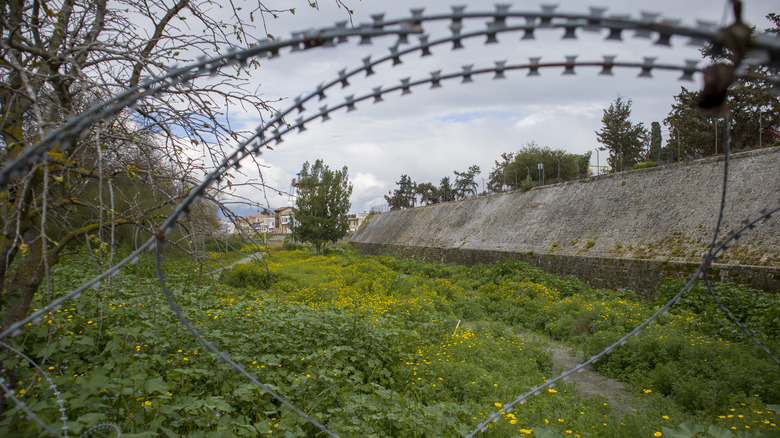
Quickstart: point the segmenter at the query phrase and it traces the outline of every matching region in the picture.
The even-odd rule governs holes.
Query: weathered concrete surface
[[[579,275],[599,287],[627,287],[646,292],[665,275],[685,275],[694,271],[712,240],[721,199],[724,158],[715,157],[706,159],[626,172],[534,189],[524,193],[512,192],[376,215],[353,236],[350,243],[364,253],[394,252],[405,256],[467,264],[490,262],[504,258],[523,259],[537,264],[550,272]],[[775,147],[733,155],[729,165],[729,182],[721,237],[742,226],[742,220],[757,217],[760,211],[780,205],[780,148]],[[780,290],[780,218],[775,216],[742,236],[720,258],[715,273],[721,280],[733,280],[772,290]]]

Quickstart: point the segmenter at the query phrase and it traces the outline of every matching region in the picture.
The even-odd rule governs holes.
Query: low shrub
[[[657,166],[657,163],[650,161],[646,161],[639,163],[635,164],[633,168],[635,169],[639,169],[655,167]]]
[[[274,281],[278,279],[277,276],[271,276],[266,267],[253,262],[236,265],[222,272],[219,279],[223,283],[230,286],[240,288],[246,288],[267,289],[272,285]]]
[[[283,250],[289,251],[304,250],[308,248],[307,246],[297,243],[286,241],[285,241],[282,246]]]
[[[267,246],[256,243],[253,243],[248,245],[244,245],[239,251],[245,254],[260,254],[269,253],[271,248]]]
[[[723,406],[735,406],[755,397],[769,404],[780,402],[780,382],[777,378],[777,365],[768,360],[763,352],[747,344],[736,343],[691,332],[691,327],[678,322],[648,329],[597,362],[596,369],[609,376],[632,382],[639,387],[650,388],[674,400],[687,412],[700,412],[706,415],[712,415],[720,411]],[[620,334],[598,332],[587,343],[586,354],[595,354],[619,338]]]
[[[764,342],[777,344],[777,340],[780,339],[780,294],[752,289],[746,286],[730,283],[715,283],[713,287],[714,293],[722,303],[739,321]],[[748,338],[744,332],[724,315],[703,282],[696,282],[690,291],[683,295],[678,303],[670,310],[674,314],[695,313],[697,317],[697,330],[703,333],[732,341],[742,341]],[[684,279],[666,279],[653,299],[659,304],[669,300],[686,284]]]

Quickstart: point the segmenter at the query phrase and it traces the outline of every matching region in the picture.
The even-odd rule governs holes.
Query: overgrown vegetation
[[[546,335],[592,354],[642,322],[681,285],[672,281],[663,287],[656,302],[648,302],[628,291],[595,290],[575,278],[549,275],[527,264],[510,261],[470,268],[400,259],[390,256],[364,257],[347,248],[317,258],[312,250],[282,251],[266,257],[272,276],[259,264],[240,265],[224,273],[218,283],[200,275],[198,269],[184,258],[168,260],[165,267],[168,282],[188,319],[210,340],[285,397],[341,436],[432,437],[465,435],[500,406],[554,375]],[[105,284],[32,325],[10,341],[52,377],[67,409],[69,432],[77,435],[102,422],[118,423],[126,436],[319,436],[317,430],[244,379],[185,332],[159,293],[151,260],[144,259]],[[686,431],[707,428],[724,436],[768,436],[776,431],[776,413],[780,392],[777,366],[724,319],[701,287],[696,289],[652,327],[602,359],[596,368],[630,383],[636,410],[623,414],[605,397],[584,398],[568,383],[537,394],[490,426],[483,436],[611,437],[694,436]],[[728,285],[717,289],[723,300],[773,351],[778,351],[780,300],[777,296]],[[56,398],[44,375],[19,356],[2,363],[3,376],[12,376],[15,395],[56,431],[62,429]],[[84,282],[91,259],[85,252],[54,267],[52,290],[54,297]],[[39,428],[14,407],[0,424],[1,436],[39,436]],[[33,307],[40,307],[47,297],[40,292]]]

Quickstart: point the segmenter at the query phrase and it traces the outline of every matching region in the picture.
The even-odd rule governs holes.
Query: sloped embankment
[[[365,254],[390,252],[409,257],[468,264],[510,258],[533,262],[549,272],[579,275],[598,287],[627,287],[639,291],[649,291],[664,276],[681,276],[694,272],[712,239],[720,205],[724,163],[723,156],[614,174],[573,182],[536,188],[527,192],[514,192],[471,198],[460,201],[384,213],[375,216],[352,237],[351,244]],[[776,147],[732,155],[729,165],[729,183],[721,236],[740,228],[744,220],[758,216],[760,211],[780,204],[780,149]],[[717,279],[735,281],[770,290],[780,290],[780,218],[774,217],[746,233],[724,253],[714,271]]]

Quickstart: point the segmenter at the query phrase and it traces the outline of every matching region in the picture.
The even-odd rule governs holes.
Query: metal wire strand
[[[215,354],[223,361],[271,396],[329,436],[335,438],[339,436],[330,431],[323,425],[291,403],[285,398],[274,391],[269,387],[258,380],[255,376],[250,374],[246,371],[244,366],[230,359],[227,354],[217,349],[215,345],[207,340],[202,333],[195,330],[191,323],[183,314],[180,307],[174,301],[173,293],[166,287],[165,276],[162,270],[163,261],[162,252],[164,242],[164,238],[158,237],[156,243],[155,257],[156,267],[156,274],[160,285],[161,291],[166,298],[170,308],[175,314],[182,325],[189,331],[190,335]]]
[[[169,306],[190,334],[235,370],[327,435],[333,437],[338,436],[272,390],[217,348],[194,329],[175,302],[173,293],[167,288],[162,268],[163,263],[162,248],[166,235],[193,202],[212,184],[219,181],[246,156],[259,153],[271,141],[280,142],[283,135],[295,130],[304,131],[304,124],[316,119],[328,120],[331,112],[337,109],[353,110],[357,102],[371,99],[381,103],[383,94],[398,91],[406,95],[415,85],[428,84],[437,87],[445,79],[460,78],[465,84],[476,74],[493,73],[498,79],[509,69],[528,69],[530,75],[536,75],[541,67],[564,67],[566,73],[574,73],[575,67],[600,66],[603,74],[610,74],[613,66],[640,67],[640,76],[649,76],[654,69],[666,68],[682,71],[685,80],[698,70],[693,62],[680,66],[666,66],[647,59],[641,63],[619,63],[606,56],[602,62],[582,63],[571,57],[562,62],[541,64],[538,58],[527,64],[510,66],[499,60],[494,67],[475,70],[470,66],[459,72],[446,75],[436,72],[427,78],[413,82],[402,78],[401,84],[384,90],[380,87],[360,98],[352,96],[330,108],[326,105],[308,117],[301,117],[295,125],[285,126],[282,119],[294,111],[305,112],[304,104],[314,99],[325,99],[331,87],[349,85],[348,79],[362,73],[370,74],[375,66],[385,62],[400,63],[403,55],[414,53],[430,54],[431,46],[452,43],[454,49],[460,47],[462,39],[487,36],[486,44],[498,42],[497,35],[506,32],[523,32],[525,37],[533,38],[534,31],[542,29],[565,30],[564,38],[576,38],[576,29],[607,29],[609,33],[607,39],[622,40],[621,32],[633,29],[639,38],[657,34],[656,44],[670,45],[670,36],[683,36],[698,44],[717,35],[717,26],[703,23],[696,27],[679,26],[675,22],[659,21],[654,18],[606,17],[602,9],[592,8],[590,14],[568,14],[555,12],[555,7],[544,6],[541,11],[510,11],[510,6],[498,5],[495,11],[470,13],[459,7],[448,14],[426,15],[416,9],[409,18],[390,21],[375,15],[373,24],[349,29],[338,25],[320,30],[294,33],[292,38],[261,42],[254,47],[199,61],[184,67],[171,69],[167,74],[147,80],[137,87],[126,90],[110,100],[95,105],[46,136],[40,143],[25,149],[17,159],[7,162],[0,170],[0,187],[6,187],[11,179],[21,174],[55,146],[78,134],[100,120],[109,117],[147,97],[215,72],[227,66],[241,63],[253,57],[276,57],[284,47],[296,52],[321,47],[332,47],[357,36],[362,43],[370,43],[372,38],[395,35],[399,41],[389,54],[374,61],[368,58],[358,67],[350,71],[342,70],[338,77],[326,82],[257,129],[254,135],[239,144],[178,206],[160,227],[159,236],[151,238],[130,255],[97,277],[0,332],[0,339],[19,334],[26,324],[37,320],[46,313],[57,309],[65,302],[78,298],[85,289],[98,283],[138,257],[155,243],[156,273]],[[717,255],[731,241],[747,230],[747,226],[717,245],[725,202],[726,172],[721,207],[710,251],[691,279],[675,296],[647,320],[618,341],[590,359],[520,396],[478,426],[468,437],[475,435],[503,412],[532,395],[594,362],[654,322],[657,317],[679,301],[683,294],[690,290],[695,280],[704,277],[707,282],[707,270]],[[424,35],[418,44],[399,49],[400,44],[408,44],[409,34],[424,34],[423,24],[432,21],[451,21],[452,34],[431,42]],[[780,59],[780,40],[758,36],[753,46],[771,55],[768,59]],[[38,418],[3,384],[4,393],[45,430],[55,436],[60,436]],[[481,20],[482,27],[477,31],[461,32],[463,22]],[[526,25],[507,24],[507,18],[525,18]],[[118,426],[109,423],[96,426],[87,432],[110,427],[120,433]],[[778,211],[779,207],[753,221],[750,228]]]
[[[725,117],[725,149],[724,172],[721,202],[716,230],[713,237],[713,241],[705,258],[705,263],[709,265],[716,260],[717,253],[726,247],[727,241],[716,247],[716,244],[721,226],[726,203],[726,198],[728,187],[730,149],[732,139],[730,135],[730,116]],[[756,336],[736,318],[733,314],[722,302],[719,298],[710,281],[709,274],[709,269],[704,269],[704,282],[712,298],[719,308],[727,317],[730,321],[736,325],[755,343],[778,365],[780,365],[780,361],[765,344],[758,340]],[[748,229],[753,228],[750,224],[745,226],[732,236],[736,238]],[[766,215],[762,215],[762,219],[771,217],[771,213]]]

